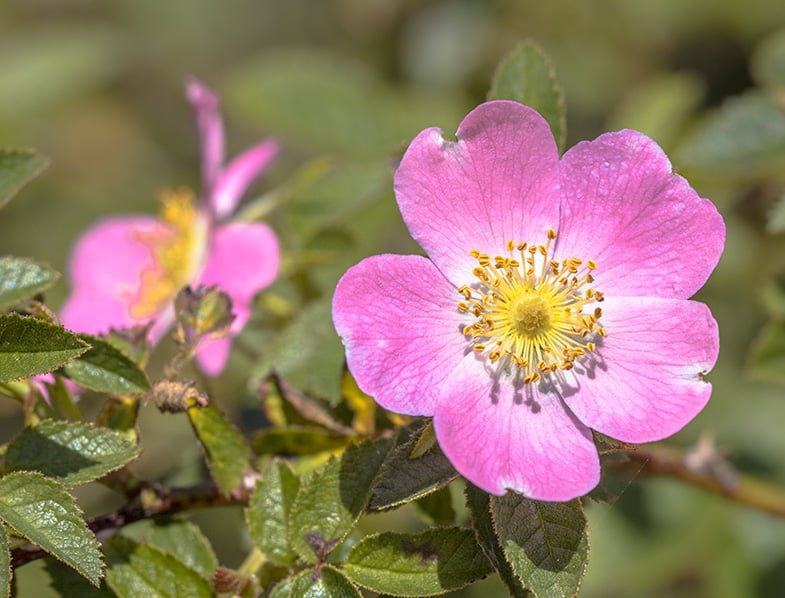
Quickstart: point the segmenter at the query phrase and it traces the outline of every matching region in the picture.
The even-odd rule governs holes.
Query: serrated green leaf
[[[446,485],[459,475],[437,444],[432,445],[424,454],[418,456],[416,449],[421,435],[429,429],[430,419],[418,419],[406,427],[400,429],[396,437],[394,446],[383,464],[374,486],[372,495],[368,506],[369,510],[381,510],[397,506],[421,497]]]
[[[349,446],[340,457],[331,458],[326,465],[313,473],[298,493],[291,510],[289,527],[291,545],[302,558],[309,562],[315,562],[328,554],[351,530],[367,504],[373,481],[392,443],[387,438]]]
[[[490,503],[494,530],[508,562],[515,573],[538,598],[552,598],[576,595],[580,587],[588,560],[588,545],[587,522],[580,503],[577,499],[562,503],[535,501],[509,491],[505,496],[491,496]]]
[[[48,166],[48,159],[32,150],[8,148],[0,148],[0,209],[4,206],[20,189]]]
[[[103,575],[103,564],[97,540],[87,527],[81,512],[74,499],[59,482],[45,477],[37,472],[14,472],[0,478],[0,518],[15,531],[76,570],[97,587]]]
[[[111,539],[105,546],[107,565],[107,583],[120,598],[179,598],[186,596],[190,598],[209,597],[213,596],[209,583],[196,571],[187,566],[174,557],[148,544],[139,544],[122,536]]]
[[[321,428],[290,426],[283,428],[276,428],[264,429],[254,434],[252,443],[254,451],[257,455],[299,456],[334,450],[344,446],[351,441],[351,437],[336,434]]]
[[[79,334],[82,340],[91,345],[91,349],[65,366],[63,372],[68,378],[82,386],[98,392],[103,392],[120,395],[125,394],[139,394],[148,392],[151,388],[146,375],[134,361],[110,343],[100,338],[84,334]]]
[[[139,447],[119,432],[94,426],[88,423],[45,420],[23,430],[9,445],[5,458],[5,471],[36,470],[69,486],[87,483],[121,467],[137,457],[140,451]]]
[[[501,61],[494,76],[487,100],[513,100],[535,109],[543,116],[550,126],[560,152],[564,149],[566,133],[566,111],[563,92],[557,80],[551,60],[539,45],[531,41],[526,41],[518,46]]]
[[[8,537],[4,526],[0,525],[0,595],[4,598],[10,598],[11,582],[12,574],[10,564],[10,554],[8,542]]]
[[[6,309],[34,296],[50,287],[61,275],[47,266],[36,262],[28,258],[5,256],[0,259],[0,310]]]
[[[284,565],[292,564],[296,556],[289,542],[289,514],[300,486],[300,480],[286,463],[275,460],[265,469],[250,498],[249,505],[245,512],[249,532],[253,541],[269,560]]]
[[[317,573],[307,570],[302,572],[292,580],[289,591],[289,596],[301,598],[361,598],[360,592],[345,575],[333,567],[326,565]]]
[[[296,577],[289,577],[282,580],[275,585],[270,592],[268,598],[291,598],[291,590],[295,581]]]
[[[697,127],[678,149],[676,162],[680,167],[700,170],[717,176],[736,177],[744,179],[781,173],[785,166],[785,111],[770,94],[760,90],[754,90],[726,101],[720,108]]]
[[[379,80],[372,71],[359,64],[335,59],[324,52],[301,51],[268,52],[237,68],[231,77],[225,97],[233,113],[273,133],[320,151],[365,159],[386,156],[394,147],[410,139],[427,126],[441,126],[454,130],[464,110],[460,97],[455,94],[447,95],[402,93]]]
[[[210,580],[218,564],[217,558],[208,540],[196,525],[186,520],[173,518],[153,520],[149,519],[138,522],[124,529],[122,535],[140,544],[148,544],[167,554],[172,556],[185,565],[196,571],[206,580]]]
[[[785,384],[785,321],[773,321],[766,324],[759,333],[752,346],[748,361],[748,367],[752,375],[757,379],[781,384]]]
[[[87,351],[91,347],[75,335],[58,326],[14,313],[0,315],[0,381],[14,380],[52,371]]]
[[[782,29],[767,38],[759,45],[751,59],[750,69],[755,80],[760,86],[777,86],[785,89],[785,29]]]
[[[472,525],[477,540],[486,556],[506,587],[510,595],[515,598],[525,598],[531,595],[524,587],[521,581],[515,574],[507,560],[493,526],[493,521],[490,508],[491,495],[468,482],[465,489],[466,504],[471,514]]]
[[[202,446],[208,468],[221,493],[228,494],[239,486],[246,471],[250,468],[249,449],[243,437],[217,408],[211,405],[203,407],[191,407],[187,411],[192,426]]]
[[[377,592],[398,596],[430,596],[461,588],[486,576],[492,572],[492,568],[477,542],[471,530],[453,527],[432,529],[416,534],[410,534],[389,532],[365,537],[349,552],[345,567],[347,576],[360,585]]]

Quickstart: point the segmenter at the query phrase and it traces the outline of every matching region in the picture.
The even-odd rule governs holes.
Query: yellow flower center
[[[588,286],[594,282],[591,272],[597,267],[593,259],[585,262],[573,256],[558,262],[549,257],[557,233],[549,228],[546,245],[532,245],[507,241],[507,256],[490,256],[473,249],[470,254],[478,263],[473,272],[476,282],[457,288],[464,299],[458,303],[459,311],[472,314],[476,320],[462,331],[473,344],[473,351],[486,355],[491,363],[511,363],[522,371],[524,384],[536,382],[544,375],[560,370],[570,370],[577,359],[596,350],[595,337],[607,337],[607,332],[599,323],[602,313],[601,308],[588,306],[603,301],[603,294]]]
[[[150,318],[161,312],[182,287],[192,282],[202,265],[206,248],[207,230],[207,220],[194,204],[193,194],[188,189],[179,189],[174,191],[168,190],[162,192],[161,199],[163,206],[161,214],[162,227],[150,232],[139,233],[139,240],[150,249],[155,263],[141,273],[141,284],[135,301],[130,307],[130,316],[141,320]]]

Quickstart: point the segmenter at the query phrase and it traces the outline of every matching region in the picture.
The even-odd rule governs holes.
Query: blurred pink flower
[[[719,348],[717,325],[706,305],[688,300],[705,282],[721,256],[725,234],[724,224],[712,202],[700,198],[684,179],[673,174],[666,155],[650,138],[631,130],[605,134],[591,142],[580,142],[560,159],[548,123],[533,109],[508,100],[481,104],[460,123],[456,142],[444,140],[439,129],[425,129],[411,142],[394,177],[395,194],[405,223],[430,259],[419,256],[381,255],[367,258],[349,270],[338,283],[333,304],[334,323],[345,344],[348,364],[360,387],[387,409],[406,414],[432,416],[439,445],[460,473],[480,488],[497,495],[511,489],[534,499],[564,501],[587,493],[599,482],[600,464],[591,429],[623,441],[637,443],[661,439],[681,429],[706,405],[712,389],[702,376],[714,366]]]
[[[249,320],[252,297],[276,279],[280,260],[277,238],[270,227],[262,223],[226,222],[225,218],[234,212],[242,196],[254,178],[264,172],[278,151],[278,143],[269,139],[255,145],[224,166],[224,132],[218,97],[210,88],[192,78],[186,85],[187,96],[195,113],[200,142],[203,185],[201,201],[196,205],[189,190],[179,190],[162,193],[163,209],[160,219],[144,215],[126,215],[107,218],[97,223],[83,234],[75,245],[70,261],[72,292],[62,310],[62,322],[67,328],[91,334],[107,333],[109,329],[136,326],[154,320],[149,339],[156,343],[174,321],[172,301],[180,288],[186,285],[217,285],[232,297],[235,318],[229,336],[236,335]],[[200,348],[196,359],[207,375],[216,375],[222,371],[228,358],[230,337],[214,340]]]

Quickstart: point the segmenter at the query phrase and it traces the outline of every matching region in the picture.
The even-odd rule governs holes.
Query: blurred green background
[[[785,186],[785,138],[782,111],[726,133],[736,143],[755,126],[774,137],[764,153],[745,161],[709,136],[715,118],[739,103],[733,96],[781,93],[762,53],[785,24],[785,4],[780,0],[627,1],[379,0],[132,0],[98,3],[81,0],[16,0],[0,4],[0,145],[35,148],[52,159],[50,169],[0,213],[0,252],[43,260],[65,273],[69,248],[83,229],[102,216],[122,212],[157,212],[160,188],[199,184],[198,146],[182,83],[191,74],[213,86],[222,94],[230,155],[265,136],[276,135],[284,147],[279,161],[247,198],[265,195],[274,208],[265,215],[279,233],[284,250],[284,278],[259,298],[259,309],[225,375],[209,383],[211,395],[245,429],[258,425],[258,398],[250,382],[273,363],[301,385],[328,399],[336,395],[342,355],[327,315],[331,290],[345,268],[370,253],[417,251],[400,221],[391,191],[392,164],[410,138],[425,126],[439,125],[451,135],[464,113],[484,99],[496,63],[523,38],[534,38],[550,54],[567,99],[568,146],[613,128],[636,127],[655,138],[701,194],[714,200],[727,221],[728,239],[722,262],[698,298],[709,304],[720,324],[723,351],[711,376],[715,394],[704,412],[671,442],[687,447],[708,431],[733,464],[770,482],[785,486],[785,394],[783,387],[756,381],[746,366],[751,345],[768,318],[760,292],[785,270],[785,241],[766,221]],[[591,556],[582,595],[592,597],[764,597],[785,595],[785,522],[664,479],[634,479],[613,505],[589,505]],[[158,414],[148,407],[142,417],[143,454],[136,468],[144,477],[186,483],[200,477],[198,451],[184,417]],[[227,508],[217,517],[198,515],[225,565],[237,565],[250,545],[240,532],[241,511]],[[89,516],[116,506],[116,498],[91,486],[80,498]],[[0,403],[0,442],[6,442],[21,424],[18,407],[9,401]],[[39,562],[19,570],[21,596],[34,591]],[[369,521],[369,529],[411,525],[407,513]],[[500,585],[490,580],[462,592],[466,596],[504,595]],[[47,295],[55,309],[68,292],[65,278]]]

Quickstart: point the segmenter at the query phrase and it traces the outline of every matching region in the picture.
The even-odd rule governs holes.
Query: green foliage
[[[418,419],[408,426],[399,430],[392,449],[382,465],[378,478],[375,483],[369,505],[369,510],[381,510],[401,505],[426,495],[443,487],[459,475],[437,444],[433,444],[424,454],[418,454],[416,450],[421,434],[429,428],[430,420]]]
[[[187,412],[190,422],[201,444],[210,473],[221,492],[228,494],[240,485],[244,475],[250,466],[249,449],[243,437],[216,407],[210,405],[203,407],[190,407]]]
[[[328,565],[321,568],[319,572],[305,570],[292,580],[288,588],[289,596],[307,598],[361,598],[360,591],[338,570]]]
[[[416,534],[408,534],[389,532],[368,536],[359,542],[349,554],[346,565],[346,572],[350,579],[363,586],[372,590],[396,596],[431,596],[462,587],[488,575],[492,570],[488,561],[477,543],[471,530],[453,527],[432,529]]]
[[[41,173],[48,165],[48,159],[31,150],[7,148],[0,148],[0,209],[26,184]]]
[[[586,519],[579,501],[556,503],[531,500],[509,491],[504,497],[491,496],[490,505],[494,530],[506,559],[517,576],[537,597],[557,597],[576,595],[580,587],[588,560],[588,537]]]
[[[58,326],[30,317],[24,317],[18,314],[0,314],[0,381],[14,380],[52,371],[86,352],[91,347],[75,335]]]
[[[37,472],[13,472],[0,478],[0,518],[18,534],[26,538],[68,565],[72,567],[97,587],[103,575],[103,563],[97,540],[84,522],[81,511],[72,496],[68,494],[62,484]]]
[[[785,29],[782,29],[764,40],[758,47],[752,59],[751,66],[752,73],[759,85],[785,88]]]
[[[251,538],[259,549],[273,562],[284,565],[290,565],[296,557],[289,540],[289,520],[291,508],[300,487],[299,479],[285,462],[273,461],[262,473],[262,479],[257,483],[246,510],[246,518]]]
[[[752,375],[758,379],[781,384],[785,384],[785,320],[769,322],[761,331],[753,344],[748,361],[748,366]]]
[[[316,562],[324,559],[352,529],[368,503],[373,482],[386,456],[391,444],[389,440],[382,439],[348,446],[340,457],[331,458],[326,465],[314,472],[299,490],[291,510],[289,526],[291,544],[299,556],[308,562]]]
[[[63,368],[63,372],[68,378],[84,387],[95,391],[116,394],[136,394],[147,393],[150,389],[150,385],[145,374],[137,364],[120,350],[107,341],[100,338],[80,333],[79,338],[88,343],[91,347],[88,351],[69,363]]]
[[[48,267],[27,258],[6,257],[0,257],[0,311],[9,308],[44,291],[57,281],[60,274]]]
[[[98,428],[89,423],[45,420],[23,430],[8,446],[5,459],[5,471],[35,470],[70,487],[98,479],[135,459],[140,451],[139,447],[119,432],[103,428]]]
[[[785,114],[774,96],[760,90],[753,90],[725,102],[723,106],[696,128],[680,147],[677,155],[678,163],[684,167],[718,176],[746,179],[775,174],[785,169]]]
[[[529,106],[538,111],[549,124],[561,153],[564,149],[566,134],[566,108],[562,89],[558,82],[550,59],[539,45],[532,41],[528,41],[521,44],[502,60],[497,69],[487,96],[487,100],[513,100]]]
[[[208,598],[213,595],[208,581],[196,571],[173,556],[150,544],[140,544],[123,537],[117,537],[107,543],[105,549],[108,569],[106,575],[107,583],[120,598],[136,598],[140,596],[155,598],[178,598],[185,596],[196,598],[203,597]]]
[[[10,555],[8,541],[8,537],[4,526],[0,525],[0,597],[7,598],[10,596],[11,586],[11,580]]]

